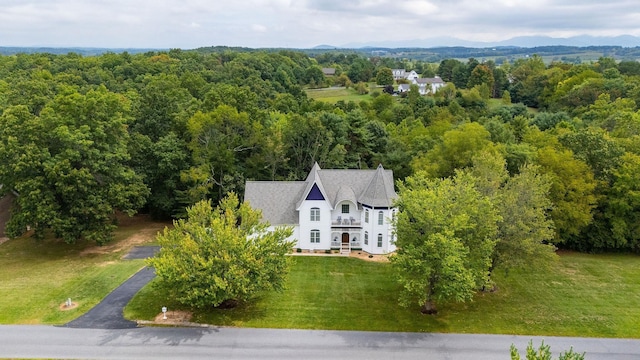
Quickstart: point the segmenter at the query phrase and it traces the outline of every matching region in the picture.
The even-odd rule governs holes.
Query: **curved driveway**
[[[64,325],[64,327],[79,328],[108,329],[124,329],[137,327],[137,323],[125,319],[123,315],[123,309],[138,291],[155,277],[155,271],[151,268],[145,267],[139,271],[104,298],[100,303],[83,315],[72,321]],[[124,256],[124,259],[144,259],[153,256],[160,248],[156,246],[139,246],[132,249],[128,254]]]

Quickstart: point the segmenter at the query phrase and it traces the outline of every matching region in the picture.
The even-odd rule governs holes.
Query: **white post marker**
[[[162,309],[161,309],[163,313],[163,320],[166,320],[167,318],[166,314],[167,310],[167,307],[162,307]]]

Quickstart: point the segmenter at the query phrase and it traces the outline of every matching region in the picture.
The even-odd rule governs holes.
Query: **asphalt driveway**
[[[139,271],[104,298],[101,302],[85,314],[74,320],[62,326],[64,327],[75,328],[110,329],[125,329],[138,327],[135,322],[127,320],[123,317],[123,309],[138,291],[148,283],[155,277],[155,271],[151,268],[145,267]],[[142,246],[134,247],[123,259],[143,259],[153,256],[160,248],[156,246]]]

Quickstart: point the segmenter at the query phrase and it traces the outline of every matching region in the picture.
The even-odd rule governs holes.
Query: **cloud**
[[[493,0],[240,0],[232,3],[204,0],[3,0],[3,10],[0,14],[0,45],[43,45],[129,47],[176,47],[189,48],[214,45],[232,45],[255,47],[310,47],[319,44],[339,45],[354,42],[395,41],[447,36],[471,40],[495,41],[521,35],[619,35],[623,34],[640,35],[640,8],[634,0]]]
[[[268,31],[266,30],[268,30],[266,26],[258,24],[253,24],[251,27],[253,31],[257,32],[261,32],[263,33]]]

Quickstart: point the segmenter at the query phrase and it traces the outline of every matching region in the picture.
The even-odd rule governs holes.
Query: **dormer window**
[[[349,204],[342,204],[341,209],[341,213],[344,214],[349,214],[350,210],[349,208]]]

